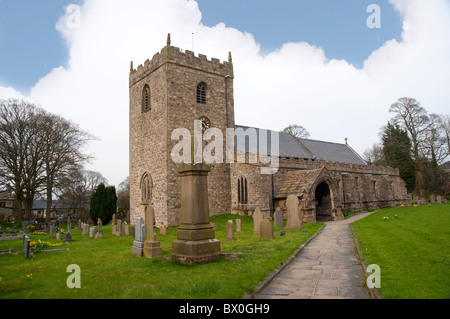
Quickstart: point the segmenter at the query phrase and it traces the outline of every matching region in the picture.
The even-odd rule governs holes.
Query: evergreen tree
[[[91,198],[90,209],[90,217],[96,222],[99,217],[104,225],[110,222],[114,213],[115,213],[116,209],[117,196],[114,186],[105,187],[104,183],[100,183],[93,193]]]
[[[411,192],[415,190],[416,174],[414,161],[411,155],[411,141],[406,131],[401,129],[397,124],[388,123],[384,130],[382,137],[383,153],[386,165],[399,169],[400,177],[405,181],[408,192]]]

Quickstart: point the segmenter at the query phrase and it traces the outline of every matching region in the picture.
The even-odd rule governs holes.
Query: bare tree
[[[307,129],[302,126],[294,124],[295,125],[290,125],[283,130],[284,133],[287,133],[294,137],[299,138],[308,138],[310,137],[310,133],[307,130]]]
[[[448,115],[441,115],[442,122],[441,125],[442,132],[444,140],[446,144],[447,150],[447,154],[450,154],[450,116]]]
[[[58,184],[58,197],[62,202],[64,207],[70,208],[81,213],[82,218],[89,218],[89,211],[90,199],[93,192],[100,183],[106,184],[107,180],[103,177],[101,173],[93,171],[87,171],[73,167],[70,169],[72,174],[67,174]]]
[[[129,189],[130,191],[129,184],[129,177],[127,177],[124,181],[120,183],[118,187],[117,194],[118,199],[117,202],[117,206],[119,211],[122,215],[122,217],[128,217],[125,215],[127,215],[130,209],[130,196]]]
[[[35,196],[46,189],[47,196],[47,221],[49,221],[52,204],[52,195],[54,186],[74,167],[79,168],[89,157],[83,153],[83,146],[92,138],[89,134],[84,132],[76,125],[59,116],[53,115],[31,103],[21,100],[0,100],[0,185],[5,185],[7,189],[13,192],[15,196],[15,221],[20,221],[22,217],[22,202],[25,209],[25,216],[29,218]]]
[[[393,122],[407,131],[412,143],[412,155],[415,164],[416,178],[416,185],[420,196],[425,197],[424,165],[423,161],[426,154],[425,139],[428,132],[432,124],[430,117],[427,112],[420,104],[417,100],[413,98],[403,97],[390,106],[389,112],[394,113]]]
[[[42,171],[42,144],[40,140],[39,128],[41,123],[44,112],[33,104],[28,102],[10,99],[12,100],[0,100],[0,183],[6,186],[7,189],[13,192],[15,197],[14,207],[14,216],[16,222],[20,222],[22,218],[22,202],[24,203],[26,216],[30,214],[34,195],[41,182],[38,176]]]
[[[54,187],[69,174],[73,174],[73,170],[82,166],[90,157],[83,152],[84,146],[94,137],[80,129],[77,125],[57,115],[46,115],[41,133],[45,149],[44,161],[47,208],[47,212],[51,211],[53,198]],[[46,215],[46,222],[50,222],[50,213]]]
[[[444,118],[436,114],[429,114],[430,122],[430,126],[424,137],[424,147],[426,151],[427,156],[435,165],[442,164],[449,155],[449,151],[447,143],[447,138],[445,130],[444,122]]]
[[[384,161],[383,147],[380,143],[375,143],[371,147],[364,151],[363,156],[364,159],[367,163],[372,164],[382,164]]]

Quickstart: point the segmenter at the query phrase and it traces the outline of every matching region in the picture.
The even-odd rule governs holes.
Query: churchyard
[[[446,204],[436,204],[414,205],[382,210],[352,224],[358,240],[365,265],[376,264],[381,268],[381,286],[379,290],[382,299],[450,299],[450,203]]]
[[[252,217],[235,215],[224,215],[210,218],[216,226],[215,234],[221,245],[221,257],[211,262],[188,265],[172,260],[172,243],[176,238],[176,227],[169,227],[163,236],[156,227],[156,238],[160,243],[162,250],[161,256],[153,258],[140,257],[132,253],[134,238],[131,230],[129,235],[117,236],[117,224],[113,232],[113,226],[109,224],[101,227],[101,238],[95,238],[96,229],[87,226],[78,228],[73,224],[70,230],[72,241],[65,243],[63,234],[60,240],[50,237],[48,233],[30,234],[30,241],[35,243],[44,242],[63,245],[45,247],[43,250],[59,249],[53,252],[33,252],[34,258],[27,258],[23,250],[23,240],[0,241],[0,251],[10,251],[0,256],[0,298],[59,298],[63,299],[80,298],[102,298],[135,299],[142,298],[161,299],[203,299],[240,298],[249,292],[254,292],[264,279],[284,262],[305,242],[323,227],[322,223],[304,224],[301,230],[284,231],[284,227],[273,227],[273,239],[261,239],[261,234],[255,234]],[[78,265],[80,270],[80,288],[68,288],[67,281],[72,272],[70,265]],[[234,239],[227,239],[227,224],[233,223]],[[236,231],[237,223],[242,231]],[[87,235],[90,228],[92,237]]]

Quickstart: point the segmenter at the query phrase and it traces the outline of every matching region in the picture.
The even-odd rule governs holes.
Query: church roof
[[[303,170],[289,171],[286,177],[281,186],[277,192],[274,198],[287,198],[288,195],[293,194],[299,196],[305,192],[309,192],[312,186],[319,176],[323,170],[323,168],[318,169],[308,170]]]
[[[347,144],[343,144],[309,139],[300,138],[298,139],[287,133],[279,132],[279,157],[291,157],[305,159],[320,160],[321,158],[326,161],[338,162],[352,164],[363,165],[367,165],[363,159]],[[267,152],[270,156],[271,144],[271,131],[267,129]],[[235,130],[241,127],[244,131],[251,127],[246,126],[235,125]],[[257,130],[257,137],[260,133],[260,128],[251,128]],[[246,141],[246,151],[249,151],[248,141]],[[239,146],[235,145],[236,149]]]

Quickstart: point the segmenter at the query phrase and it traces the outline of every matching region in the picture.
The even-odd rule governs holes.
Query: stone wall
[[[168,45],[138,68],[130,70],[130,198],[131,224],[134,224],[136,217],[141,217],[140,204],[140,179],[146,171],[152,176],[153,186],[152,204],[155,210],[156,227],[165,227],[178,225],[180,221],[180,181],[171,154],[172,148],[180,142],[171,138],[174,129],[185,128],[194,136],[194,121],[205,115],[211,120],[211,127],[220,129],[225,137],[227,127],[234,128],[233,75],[232,62],[221,62],[213,57],[210,61],[203,55],[195,56],[191,51],[181,52],[178,48]],[[212,164],[212,170],[208,176],[210,211],[211,215],[230,213],[231,194],[230,187],[230,168],[228,164]],[[147,112],[142,112],[142,92],[146,83],[150,86],[151,96],[151,109]],[[206,104],[196,103],[197,86],[201,81],[207,84]],[[203,150],[207,142],[203,141]],[[225,144],[222,149],[225,155]]]

